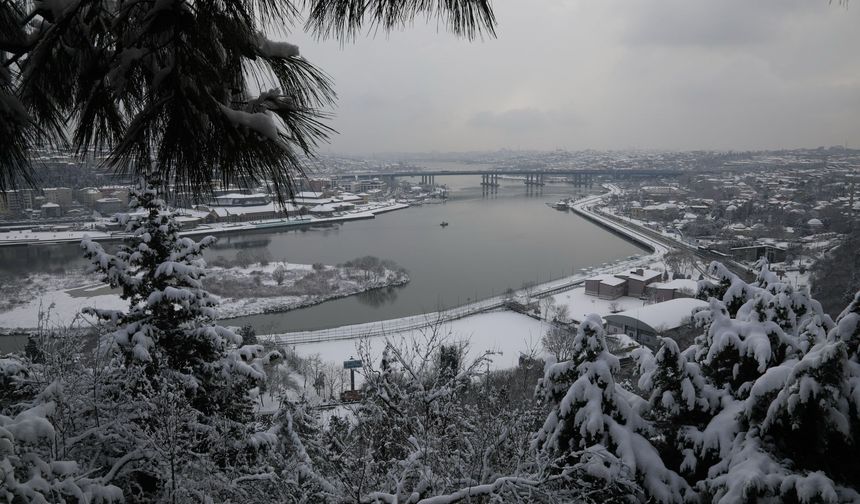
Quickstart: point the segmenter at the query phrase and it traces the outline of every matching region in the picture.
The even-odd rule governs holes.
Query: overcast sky
[[[817,0],[495,0],[494,5],[498,21],[498,38],[468,42],[421,20],[402,32],[363,38],[341,48],[337,42],[318,42],[298,32],[289,38],[300,45],[303,55],[333,76],[339,97],[332,126],[340,132],[323,151],[349,153],[518,149],[621,149],[629,147],[663,149],[754,149],[845,144],[860,148],[860,6],[853,2],[847,8]]]

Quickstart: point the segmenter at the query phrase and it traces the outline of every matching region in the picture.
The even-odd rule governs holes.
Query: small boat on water
[[[572,202],[571,198],[565,198],[567,199],[563,199],[556,202],[551,205],[552,207],[558,210],[567,210],[569,209]]]
[[[450,224],[448,222],[444,221],[443,220],[440,224],[441,227],[446,227]]]

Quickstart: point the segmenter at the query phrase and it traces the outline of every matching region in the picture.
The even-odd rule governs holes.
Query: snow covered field
[[[0,328],[12,329],[17,328],[34,328],[38,326],[40,316],[48,317],[43,322],[43,326],[50,327],[73,325],[82,308],[89,307],[104,309],[127,309],[128,303],[124,301],[116,294],[106,294],[87,297],[74,295],[85,288],[101,288],[106,287],[97,283],[88,287],[81,288],[49,290],[10,310],[0,312]]]
[[[612,313],[644,306],[646,301],[637,298],[624,296],[614,300],[599,299],[598,297],[586,295],[584,286],[551,296],[556,304],[568,307],[568,314],[574,321],[582,321],[587,314],[594,313],[603,316]]]
[[[521,353],[526,353],[533,349],[540,352],[541,338],[549,327],[547,323],[518,313],[507,311],[499,311],[481,314],[443,324],[440,329],[452,342],[465,341],[469,343],[469,356],[473,358],[488,350],[499,353],[494,356],[491,368],[500,369],[515,367]],[[296,353],[306,357],[317,355],[325,362],[339,362],[358,355],[357,346],[362,340],[339,340],[294,345]],[[391,334],[389,338],[395,341],[415,339],[419,341],[431,328]],[[378,357],[384,346],[385,337],[375,337],[368,340],[372,355]]]

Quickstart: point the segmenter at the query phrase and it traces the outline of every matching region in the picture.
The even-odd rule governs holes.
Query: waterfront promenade
[[[181,231],[179,235],[188,237],[216,236],[265,230],[282,230],[299,228],[316,225],[366,219],[374,219],[376,215],[402,209],[409,208],[409,204],[397,203],[392,201],[370,205],[357,211],[346,212],[342,215],[322,218],[314,217],[298,217],[267,219],[233,223],[218,223],[202,225],[192,229]],[[0,232],[0,247],[17,246],[34,246],[79,243],[85,236],[100,242],[111,241],[120,241],[126,237],[126,233],[94,230],[48,231],[30,230]]]

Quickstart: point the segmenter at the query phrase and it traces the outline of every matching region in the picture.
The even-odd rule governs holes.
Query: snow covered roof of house
[[[347,192],[343,192],[339,194],[339,198],[343,201],[360,201],[362,198],[359,197],[354,194]]]
[[[708,302],[693,298],[679,298],[663,302],[604,316],[607,322],[617,322],[624,323],[625,319],[635,319],[652,328],[656,332],[675,329],[682,326],[687,318],[691,317],[693,309],[708,307]]]
[[[59,207],[59,205],[55,203],[48,202],[48,203],[43,204],[42,203],[41,208],[52,208]]]
[[[325,204],[321,204],[313,207],[308,210],[311,212],[324,212],[328,213],[333,212],[337,209],[334,206]]]
[[[196,209],[191,209],[183,208],[178,210],[179,215],[185,215],[193,217],[201,218],[205,218],[209,215],[209,211],[205,211]]]
[[[698,283],[696,280],[688,279],[677,279],[666,282],[650,284],[654,287],[662,289],[676,289],[674,290],[687,289],[696,292],[698,287]]]
[[[643,210],[675,210],[679,208],[678,204],[672,203],[663,203],[659,204],[654,204],[643,207]]]
[[[607,274],[602,274],[587,279],[587,281],[599,281],[604,284],[610,286],[618,286],[624,284],[627,280],[620,278]]]
[[[296,198],[307,199],[317,199],[322,198],[322,193],[320,192],[308,191],[302,191],[304,192],[300,192],[295,195]]]
[[[647,281],[653,279],[657,277],[661,277],[663,273],[659,271],[651,270],[641,270],[641,275],[639,270],[635,270],[620,274],[625,277],[634,280],[643,281]]]
[[[254,213],[272,212],[273,213],[281,210],[280,206],[275,203],[270,203],[266,205],[244,206],[234,206],[214,207],[210,210],[219,217],[224,217],[230,215],[238,215]],[[291,212],[298,210],[294,205],[286,204],[286,211]]]
[[[245,199],[268,198],[270,195],[263,193],[246,194],[238,193],[230,193],[220,196],[216,196],[216,199]]]

